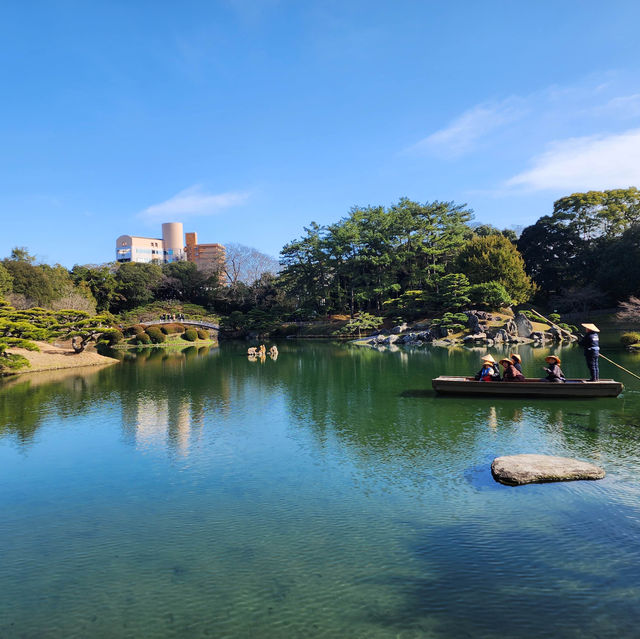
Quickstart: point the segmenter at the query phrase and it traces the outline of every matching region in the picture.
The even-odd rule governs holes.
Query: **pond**
[[[627,388],[618,399],[562,400],[435,397],[430,388],[432,376],[476,372],[481,351],[431,348],[390,352],[326,342],[281,342],[278,361],[248,361],[244,342],[176,353],[146,350],[106,369],[28,375],[0,385],[0,637],[368,637],[638,637],[640,607],[640,382],[603,362],[601,375],[622,380]],[[572,456],[604,466],[608,476],[602,481],[506,487],[493,482],[489,466],[494,456],[529,452]],[[519,347],[526,374],[539,376],[547,350]],[[563,368],[569,376],[587,373],[579,348],[563,349]],[[608,350],[608,356],[637,372],[640,356]]]

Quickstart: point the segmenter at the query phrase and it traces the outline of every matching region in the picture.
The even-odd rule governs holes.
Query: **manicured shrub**
[[[152,343],[157,344],[162,343],[166,341],[166,337],[164,333],[156,326],[150,326],[146,328],[146,333],[150,338]]]
[[[566,323],[559,323],[558,326],[563,329],[571,333],[577,333],[578,329],[575,325],[571,325]],[[552,317],[551,315],[550,318]]]
[[[151,339],[148,334],[143,332],[136,335],[136,343],[139,344],[143,345],[147,345],[151,343]]]
[[[493,281],[473,285],[470,287],[469,294],[472,306],[488,310],[495,310],[511,305],[511,299],[503,285],[498,282]]]
[[[444,328],[449,328],[455,331],[462,330],[466,324],[467,320],[467,316],[463,313],[453,313],[449,312],[444,314],[442,318],[436,318],[432,320],[431,325],[434,326],[440,326]]]
[[[127,336],[138,335],[144,332],[145,330],[145,326],[140,324],[135,324],[130,326],[125,329],[125,333]]]
[[[197,329],[197,334],[199,339],[204,340],[208,340],[210,336],[209,335],[208,331],[207,331],[203,329]]]
[[[105,330],[101,337],[101,341],[106,342],[110,347],[123,341],[124,337],[123,333],[119,330],[114,328],[114,329]]]
[[[635,344],[640,343],[640,332],[627,332],[622,334],[620,340],[623,345],[628,346]]]
[[[193,342],[197,340],[198,336],[197,330],[189,328],[191,329],[188,329],[183,333],[182,338],[188,341]]]
[[[160,325],[160,330],[166,335],[181,333],[183,333],[185,329],[184,325],[177,323],[171,323],[167,324]]]

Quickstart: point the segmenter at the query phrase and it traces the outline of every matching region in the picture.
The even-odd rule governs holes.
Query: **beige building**
[[[206,267],[223,268],[225,259],[225,249],[223,245],[215,243],[205,244],[197,244],[197,233],[191,232],[186,234],[186,246],[182,222],[162,223],[162,238],[151,238],[136,236],[122,235],[116,239],[116,260],[121,263],[128,262],[151,262],[161,264],[185,260],[193,262],[200,268]]]
[[[190,232],[186,234],[186,259],[191,262],[195,263],[199,268],[211,267],[216,270],[220,269],[224,266],[225,260],[225,249],[223,245],[216,243],[198,244],[196,232]]]
[[[159,238],[149,238],[136,236],[122,235],[116,239],[116,260],[119,262],[156,262],[165,263],[164,245],[163,240]]]

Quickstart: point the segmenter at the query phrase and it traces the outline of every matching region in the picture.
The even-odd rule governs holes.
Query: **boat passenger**
[[[475,380],[480,381],[500,381],[500,375],[498,367],[493,357],[489,353],[482,358],[482,368],[475,376]]]
[[[504,367],[503,377],[502,375],[502,381],[517,382],[525,381],[525,378],[522,372],[518,371],[514,363],[511,359],[507,358],[502,358],[499,363]]]
[[[520,355],[516,353],[513,353],[509,356],[513,364],[517,371],[521,373],[523,372],[522,369],[521,362],[522,360]]]
[[[599,329],[594,324],[584,323],[580,325],[586,330],[586,335],[580,337],[580,344],[582,345],[588,368],[590,372],[590,378],[588,381],[599,381],[599,358],[600,354],[599,341]]]
[[[549,365],[549,367],[542,367],[547,373],[547,377],[542,381],[547,381],[555,383],[561,383],[566,381],[563,373],[560,367],[561,359],[554,355],[550,355],[545,358],[545,360]]]

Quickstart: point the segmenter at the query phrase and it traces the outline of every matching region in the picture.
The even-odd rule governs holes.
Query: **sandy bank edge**
[[[119,363],[118,359],[103,356],[92,350],[85,351],[77,354],[69,347],[63,344],[52,344],[45,342],[36,342],[40,348],[40,352],[36,352],[18,348],[9,349],[9,352],[22,355],[31,363],[30,368],[14,371],[7,371],[0,376],[5,377],[14,377],[18,375],[48,371],[110,365]]]

